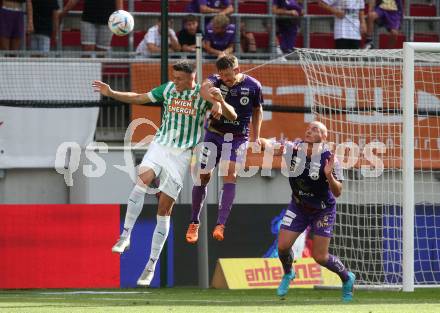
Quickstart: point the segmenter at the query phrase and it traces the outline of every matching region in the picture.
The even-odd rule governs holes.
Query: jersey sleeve
[[[220,85],[220,79],[218,75],[214,74],[212,75],[211,75],[206,79],[215,87],[219,87]]]
[[[153,102],[160,102],[165,100],[164,96],[164,92],[168,84],[169,83],[165,83],[153,89],[147,93],[147,95],[152,101]]]
[[[253,103],[253,107],[259,107],[264,104],[263,94],[261,85],[259,84],[256,90],[255,98]]]
[[[147,33],[144,38],[145,38],[147,44],[149,43],[154,44],[155,42],[155,33],[156,29],[153,27],[151,27],[147,32]]]

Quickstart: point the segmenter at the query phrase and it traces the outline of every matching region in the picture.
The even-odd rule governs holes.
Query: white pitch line
[[[90,298],[90,300],[94,300],[115,301],[144,301],[177,302],[186,302],[219,303],[234,303],[238,301],[236,300],[220,300],[198,299],[200,300],[194,299],[165,299],[137,298]],[[279,299],[276,299],[272,300],[258,300],[258,302],[276,302],[280,301]],[[243,303],[249,302],[249,303],[253,302],[254,303],[256,301],[239,301]]]
[[[67,295],[86,294],[98,295],[99,294],[150,294],[153,292],[147,291],[67,291],[63,292],[41,292],[37,294],[48,295],[63,295],[63,294]]]

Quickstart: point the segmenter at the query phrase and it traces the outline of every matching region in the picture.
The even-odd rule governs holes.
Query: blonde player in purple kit
[[[215,61],[218,74],[210,76],[203,84],[201,90],[201,96],[213,101],[225,100],[229,105],[233,106],[237,114],[237,118],[234,122],[224,118],[216,119],[211,116],[205,126],[206,132],[204,140],[206,145],[202,149],[200,161],[201,168],[209,172],[200,174],[200,182],[196,182],[192,191],[192,214],[186,237],[187,242],[194,244],[198,239],[199,217],[203,202],[206,197],[207,188],[213,168],[207,164],[212,162],[216,166],[220,163],[220,168],[227,168],[227,174],[223,178],[223,187],[221,192],[218,215],[217,224],[213,232],[213,237],[220,242],[224,239],[224,231],[226,222],[230,213],[235,195],[237,169],[236,164],[242,163],[249,139],[249,126],[252,117],[252,136],[251,141],[259,144],[262,119],[262,107],[263,101],[262,90],[260,82],[250,76],[240,72],[237,58],[232,55],[226,55]],[[225,147],[229,147],[231,151],[226,151]]]
[[[342,279],[343,301],[352,301],[355,275],[347,270],[338,257],[329,254],[329,246],[336,217],[336,202],[335,198],[340,196],[342,192],[342,170],[337,160],[325,143],[327,136],[327,129],[324,124],[314,121],[309,124],[305,133],[304,140],[297,140],[293,142],[287,142],[284,146],[283,156],[289,172],[289,181],[292,191],[292,198],[282,221],[278,238],[278,254],[284,270],[284,275],[277,290],[277,294],[282,297],[287,294],[291,282],[295,277],[295,273],[292,269],[293,257],[291,249],[299,235],[310,225],[313,235],[312,256],[317,263],[335,273]],[[266,140],[261,139],[264,147],[270,145]]]

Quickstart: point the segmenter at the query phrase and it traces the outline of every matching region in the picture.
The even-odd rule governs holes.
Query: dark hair
[[[173,65],[173,69],[176,71],[184,72],[190,74],[195,73],[196,69],[194,63],[190,62],[186,60],[183,60],[178,62]]]
[[[223,70],[231,68],[231,69],[235,69],[238,65],[238,59],[233,55],[227,55],[220,58],[216,61],[216,64],[217,70]]]
[[[198,18],[195,16],[191,14],[188,15],[183,18],[183,22],[184,24],[188,22],[198,22]]]

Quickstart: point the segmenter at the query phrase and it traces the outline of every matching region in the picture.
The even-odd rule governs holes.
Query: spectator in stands
[[[161,51],[161,22],[159,18],[155,25],[149,28],[143,39],[136,48],[136,52],[140,55],[145,57],[149,57],[155,54],[159,54]],[[182,50],[175,32],[171,27],[173,21],[169,20],[168,34],[169,52],[178,52]]]
[[[403,17],[403,8],[401,0],[370,0],[369,3],[368,21],[367,28],[367,35],[366,40],[365,49],[370,49],[374,48],[372,39],[374,30],[374,25],[376,21],[379,26],[385,26],[392,35],[392,39],[389,45],[393,46],[396,42],[399,31]]]
[[[60,12],[58,2],[57,0],[32,0],[33,13],[34,19],[34,32],[31,34],[30,39],[31,40],[30,45],[31,50],[43,51],[44,52],[49,52],[50,49],[51,37],[56,41],[57,36],[58,32],[58,16]]]
[[[183,18],[183,28],[178,34],[178,41],[181,46],[183,52],[196,52],[196,34],[201,32],[198,20],[196,16],[190,14]]]
[[[209,54],[218,58],[233,53],[234,49],[234,41],[236,28],[234,24],[231,24],[229,18],[225,15],[221,14],[214,17],[211,22],[207,27],[203,45],[205,49]]]
[[[228,0],[194,0],[187,6],[187,12],[210,14],[214,13],[226,15],[233,13],[234,9],[230,1]]]
[[[280,37],[280,48],[283,53],[291,53],[295,47],[295,43],[298,30],[299,21],[298,17],[302,14],[302,3],[297,0],[273,0],[273,13],[277,15],[290,17],[281,18],[277,20],[277,24],[278,30]]]
[[[241,50],[246,53],[252,53],[256,52],[256,44],[255,37],[253,33],[246,30],[246,26],[243,20],[240,24],[240,38]]]
[[[334,29],[335,47],[338,49],[360,49],[362,34],[366,34],[367,28],[364,13],[365,4],[363,0],[319,0],[319,5],[321,7],[335,16]]]
[[[118,10],[123,9],[123,0],[84,0],[84,6],[81,23],[81,42],[83,51],[106,51],[110,49],[112,34],[107,25],[109,16],[115,11]],[[59,17],[60,22],[69,11],[76,6],[79,0],[69,0],[65,6]]]
[[[29,33],[33,32],[33,19],[32,4],[31,0],[4,0],[2,5],[0,8],[0,50],[19,50],[24,36],[24,17],[26,11],[27,13],[27,32]],[[26,4],[26,9],[24,9],[24,4]]]

